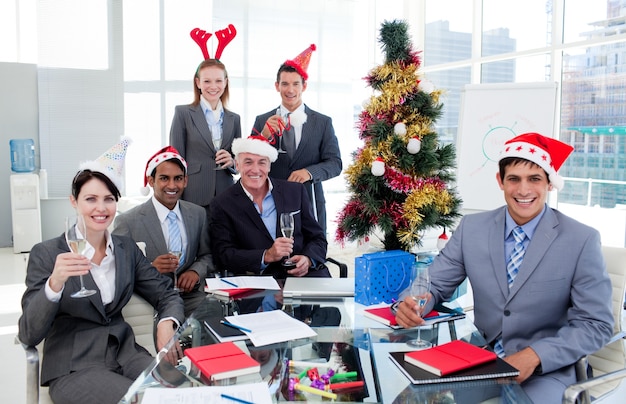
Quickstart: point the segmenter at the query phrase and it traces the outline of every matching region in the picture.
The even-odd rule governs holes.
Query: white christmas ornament
[[[421,148],[421,141],[416,137],[410,138],[407,144],[407,151],[411,154],[415,154],[419,152]]]
[[[405,123],[401,122],[399,122],[394,125],[394,133],[401,136],[405,135],[407,131]]]
[[[448,237],[445,231],[445,227],[444,230],[442,234],[438,237],[437,244],[437,248],[438,250],[442,250],[444,248],[448,241]]]
[[[418,89],[428,94],[432,93],[434,90],[434,86],[430,81],[426,80],[421,80],[418,85]]]
[[[382,158],[378,157],[377,159],[372,162],[372,166],[371,171],[372,175],[376,176],[380,176],[384,175],[385,171],[385,166],[384,162]]]

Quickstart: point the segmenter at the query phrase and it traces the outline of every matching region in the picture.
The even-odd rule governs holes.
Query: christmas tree
[[[385,63],[372,69],[365,80],[374,91],[360,115],[357,124],[360,139],[364,140],[364,145],[353,153],[354,160],[345,172],[351,197],[339,214],[336,238],[338,242],[353,241],[375,234],[377,230],[384,235],[382,242],[386,250],[402,249],[408,251],[419,245],[426,230],[430,228],[449,228],[460,215],[458,211],[461,201],[450,184],[454,181],[455,147],[451,144],[441,145],[433,125],[441,115],[443,105],[439,101],[442,91],[434,89],[432,84],[422,79],[418,73],[421,61],[413,49],[408,33],[408,25],[403,21],[385,21],[381,27],[379,41],[385,56]]]

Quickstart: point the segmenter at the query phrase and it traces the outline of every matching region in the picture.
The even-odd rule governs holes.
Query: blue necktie
[[[525,250],[523,243],[526,237],[525,233],[521,227],[517,226],[512,231],[515,241],[514,248],[507,262],[507,279],[509,289],[512,285],[514,280],[517,275],[524,256]],[[504,357],[505,355],[501,337],[498,337],[494,346],[494,352],[500,357]]]
[[[167,216],[168,220],[168,230],[169,236],[168,249],[171,251],[181,251],[181,255],[179,259],[179,267],[182,267],[184,260],[184,256],[185,256],[182,244],[182,240],[179,226],[178,225],[176,212],[170,211]]]
[[[512,285],[514,280],[517,275],[523,259],[525,253],[525,249],[523,243],[526,236],[523,230],[519,225],[513,229],[513,234],[515,241],[515,243],[513,251],[507,262],[507,278],[509,289]]]

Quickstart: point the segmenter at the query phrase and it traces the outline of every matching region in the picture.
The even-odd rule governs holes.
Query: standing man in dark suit
[[[149,184],[154,190],[154,196],[144,203],[116,217],[113,234],[127,235],[137,242],[144,242],[146,246],[145,252],[148,259],[158,271],[173,278],[173,272],[177,273],[177,284],[185,305],[185,316],[188,317],[202,302],[206,296],[203,288],[207,274],[215,271],[210,251],[208,224],[205,210],[199,206],[179,199],[187,184],[187,164],[174,147],[168,146],[158,151],[147,163],[143,185]],[[169,227],[171,222],[167,219],[170,212],[175,213],[182,240],[183,253],[180,263],[178,258],[168,252]]]
[[[288,60],[279,67],[275,84],[276,91],[280,92],[282,103],[278,108],[256,117],[252,133],[264,135],[279,151],[277,161],[272,163],[271,177],[305,184],[314,213],[325,234],[327,225],[325,202],[322,181],[338,176],[342,169],[341,157],[331,118],[311,109],[303,103],[302,94],[306,89],[308,76],[307,71],[311,55],[316,45],[312,45],[293,60]]]
[[[277,158],[277,151],[263,136],[251,136],[246,139],[236,139],[233,144],[236,166],[241,175],[240,181],[220,195],[217,196],[211,206],[211,223],[210,227],[213,256],[220,267],[236,274],[253,274],[272,275],[278,278],[289,276],[330,277],[330,273],[324,264],[327,250],[327,241],[321,228],[315,219],[304,187],[300,184],[277,179],[268,178],[271,165]],[[291,213],[296,221],[292,238],[282,237],[278,220],[281,213]],[[288,255],[296,264],[295,268],[286,270],[280,264]]]

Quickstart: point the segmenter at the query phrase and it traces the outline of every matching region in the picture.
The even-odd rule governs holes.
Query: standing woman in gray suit
[[[207,59],[199,65],[194,78],[194,100],[192,104],[176,106],[170,133],[170,144],[179,151],[188,164],[188,184],[183,194],[182,199],[204,207],[208,211],[208,206],[214,197],[233,184],[234,164],[231,148],[233,139],[241,137],[240,115],[226,109],[229,96],[228,74],[223,63],[216,59]]]
[[[22,315],[19,320],[19,339],[23,343],[34,347],[45,339],[41,372],[42,386],[50,386],[49,393],[55,403],[117,403],[140,374],[153,360],[148,351],[136,343],[132,328],[123,318],[122,310],[135,292],[148,301],[158,312],[156,343],[157,351],[161,350],[174,335],[176,329],[184,319],[182,298],[171,287],[171,281],[152,266],[132,239],[125,236],[111,235],[107,230],[114,219],[120,194],[121,168],[128,141],[123,141],[95,161],[84,163],[72,182],[71,204],[86,223],[86,247],[80,254],[71,252],[64,234],[37,244],[30,251],[26,277],[26,290],[22,299]],[[81,275],[86,288],[97,292],[87,297],[76,298],[72,295],[81,288]],[[181,353],[178,343],[167,356],[170,363],[176,363]]]

